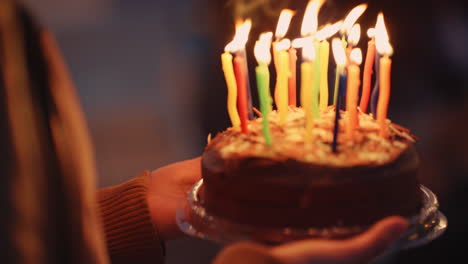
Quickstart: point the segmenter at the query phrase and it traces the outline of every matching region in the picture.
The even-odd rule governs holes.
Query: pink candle
[[[289,101],[289,105],[293,106],[297,106],[296,97],[296,68],[297,56],[297,52],[295,48],[291,47],[289,50],[290,73],[288,80],[288,87],[289,95],[288,97]]]

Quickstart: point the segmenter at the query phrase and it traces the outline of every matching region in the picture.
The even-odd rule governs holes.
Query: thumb
[[[335,240],[313,239],[288,243],[271,249],[272,254],[286,263],[302,264],[309,263],[333,264],[346,263],[366,263],[385,251],[388,247],[404,233],[408,225],[407,220],[401,217],[389,217],[380,221],[363,233],[355,237],[344,240]]]

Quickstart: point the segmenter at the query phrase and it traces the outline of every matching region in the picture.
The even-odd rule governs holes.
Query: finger
[[[348,241],[350,245],[348,253],[358,261],[361,259],[364,260],[369,260],[379,255],[387,249],[397,240],[401,237],[408,227],[408,221],[402,217],[394,216],[382,220],[376,224],[369,230],[362,234]]]
[[[342,240],[308,240],[293,242],[280,246],[272,248],[272,254],[281,259],[286,263],[300,264],[305,263],[337,264],[342,263],[365,263],[385,251],[390,245],[393,242],[401,236],[407,228],[407,222],[404,218],[398,217],[389,217],[379,222],[362,234],[350,239]]]

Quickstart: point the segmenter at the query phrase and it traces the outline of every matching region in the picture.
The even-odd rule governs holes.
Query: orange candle
[[[391,87],[390,83],[391,65],[391,61],[390,57],[393,53],[393,49],[389,42],[388,34],[385,26],[383,14],[379,12],[375,29],[375,34],[376,49],[378,53],[382,56],[378,62],[379,68],[378,74],[380,87],[378,100],[377,105],[376,117],[380,128],[379,132],[379,136],[385,139],[388,137],[388,133],[387,116],[390,97],[390,93]]]
[[[248,131],[247,123],[248,119],[248,103],[246,81],[246,75],[244,65],[244,60],[240,55],[236,55],[234,59],[234,68],[236,79],[238,91],[238,99],[237,103],[239,116],[241,124],[241,131],[246,134]]]
[[[391,60],[388,55],[386,55],[380,59],[380,92],[378,101],[377,112],[377,120],[380,127],[379,136],[383,138],[388,138],[388,127],[386,123],[389,103],[390,97],[390,90],[391,86],[390,82],[391,66]]]
[[[291,47],[289,50],[289,56],[290,72],[288,80],[288,84],[289,96],[288,94],[289,105],[294,106],[298,105],[297,104],[296,100],[296,68],[297,56],[297,52],[295,48]]]
[[[360,109],[365,113],[367,112],[368,102],[369,104],[370,90],[371,84],[373,71],[373,67],[375,56],[375,42],[374,38],[370,38],[372,39],[368,41],[368,47],[366,55],[366,59],[365,61],[363,77],[362,92],[360,103]]]
[[[350,140],[354,140],[354,133],[356,128],[358,124],[358,113],[357,109],[358,97],[360,82],[360,70],[359,65],[362,60],[362,54],[360,49],[353,49],[350,53],[350,58],[351,62],[348,67],[347,91],[346,102],[346,108],[348,116],[347,124],[346,128],[347,138]]]

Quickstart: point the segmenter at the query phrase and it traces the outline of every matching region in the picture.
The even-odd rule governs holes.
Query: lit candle
[[[308,3],[306,8],[303,20],[301,27],[301,36],[306,39],[310,39],[309,41],[313,43],[314,53],[316,55],[313,62],[313,78],[310,79],[314,81],[311,87],[312,91],[311,94],[312,98],[311,103],[312,104],[311,109],[315,117],[319,117],[319,98],[320,76],[319,72],[320,72],[319,44],[315,37],[316,32],[317,34],[318,22],[318,14],[320,9],[324,2],[324,0],[313,0]]]
[[[314,73],[312,95],[312,107],[313,113],[315,118],[318,118],[320,114],[319,109],[319,99],[320,75],[320,56],[316,56],[314,62]],[[319,42],[315,39],[313,43],[314,48],[315,50],[315,54],[320,54],[319,51]]]
[[[346,78],[345,71],[346,59],[346,55],[345,50],[340,39],[334,38],[332,41],[332,48],[334,57],[337,67],[336,69],[339,76],[339,81],[337,99],[335,109],[335,116],[333,134],[332,151],[336,153],[337,149],[339,128],[340,110],[339,107],[341,103],[342,98],[345,92]]]
[[[362,112],[366,113],[369,101],[371,83],[372,79],[373,70],[372,70],[374,62],[375,55],[375,51],[374,28],[370,28],[367,33],[370,39],[368,42],[366,57],[364,68],[362,88],[362,93],[360,103],[360,108]]]
[[[326,40],[320,42],[320,92],[319,105],[321,110],[325,110],[328,106],[328,75],[329,53],[329,42]]]
[[[341,34],[345,36],[348,36],[353,26],[362,14],[364,13],[367,8],[367,4],[360,4],[352,9],[348,14],[343,22],[343,23],[340,30]]]
[[[259,97],[260,105],[260,110],[262,114],[262,132],[264,136],[265,142],[266,145],[270,146],[272,143],[269,126],[269,114],[271,110],[271,98],[270,94],[269,85],[270,77],[268,67],[271,61],[271,55],[269,51],[272,36],[271,32],[261,34],[259,39],[256,43],[254,49],[254,54],[258,63],[256,69],[257,85]]]
[[[228,90],[227,101],[227,106],[228,114],[230,118],[233,128],[238,128],[240,126],[240,122],[239,115],[237,109],[237,86],[232,63],[232,55],[228,52],[224,52],[221,56],[222,63],[222,67],[224,74]]]
[[[350,53],[350,63],[347,69],[347,84],[346,107],[348,117],[346,130],[348,139],[354,141],[354,132],[358,123],[358,115],[357,106],[359,90],[360,82],[360,70],[359,66],[362,61],[362,51],[358,48],[354,48]]]
[[[247,109],[248,105],[247,101],[248,101],[247,95],[246,80],[245,81],[246,76],[244,64],[244,59],[240,56],[236,56],[234,59],[234,68],[236,79],[238,90],[238,110],[241,123],[241,129],[243,133],[248,133],[247,121],[248,123],[248,113]]]
[[[377,53],[376,53],[374,62],[374,66],[376,74],[375,75],[375,81],[373,89],[371,93],[370,102],[370,110],[374,118],[376,118],[377,114],[377,106],[379,98],[380,90],[380,64],[381,54]]]
[[[342,20],[334,24],[326,26],[320,30],[316,33],[316,37],[320,42],[320,56],[319,54],[320,60],[320,85],[319,104],[319,108],[324,111],[328,106],[329,95],[328,86],[328,75],[329,53],[330,45],[327,39],[337,33],[340,28],[342,24]]]
[[[303,21],[301,27],[301,36],[305,37],[306,36],[310,36],[314,35],[317,31],[318,27],[318,15],[319,11],[325,0],[312,0],[310,1],[309,1],[304,14]]]
[[[383,138],[388,138],[388,133],[387,116],[390,97],[391,86],[390,83],[391,65],[391,61],[390,57],[393,52],[393,50],[389,42],[388,34],[385,26],[383,14],[381,12],[378,16],[376,26],[376,35],[375,39],[377,52],[382,56],[379,61],[380,67],[379,75],[380,89],[377,108],[377,121],[380,127],[379,136]]]
[[[313,66],[311,62],[315,57],[315,51],[311,45],[307,45],[302,47],[302,51],[301,74],[301,83],[300,100],[301,106],[305,107],[310,104],[311,98],[312,98],[311,93],[312,89],[311,88],[312,81],[311,81],[313,73]]]
[[[278,125],[284,125],[286,121],[288,109],[288,88],[289,66],[289,55],[287,51],[291,44],[289,40],[285,39],[275,45],[277,49],[278,63],[277,90],[277,106],[279,114],[279,120]]]
[[[289,54],[290,74],[288,80],[288,87],[289,93],[288,97],[290,106],[295,106],[297,105],[296,100],[297,95],[296,94],[296,68],[297,56],[297,52],[295,48],[291,46],[289,50]]]
[[[349,58],[350,53],[352,50],[358,43],[360,39],[361,31],[360,25],[355,23],[349,32],[347,44],[348,44],[347,51],[347,58]]]
[[[312,112],[312,89],[313,67],[312,61],[314,60],[315,56],[315,51],[313,47],[311,42],[310,42],[302,47],[302,56],[303,60],[301,64],[301,92],[300,96],[301,100],[301,105],[304,109],[306,120],[306,125],[304,139],[305,137],[305,144],[310,144],[312,137],[312,131],[314,119],[314,116]]]
[[[287,9],[283,9],[280,14],[277,25],[275,33],[275,40],[272,44],[273,52],[273,56],[275,68],[277,75],[277,80],[274,91],[275,103],[278,107],[279,103],[278,99],[278,80],[280,74],[281,76],[280,70],[281,68],[278,61],[279,53],[280,49],[276,47],[284,38],[287,33],[291,20],[294,14],[292,10]],[[290,82],[289,80],[290,76],[288,74],[288,87]],[[288,69],[290,68],[291,64],[289,61]],[[292,93],[289,90],[291,89],[288,89],[288,93]],[[295,63],[294,65],[294,73],[295,71]],[[289,53],[288,56],[289,58]]]
[[[387,120],[388,108],[390,97],[391,86],[390,85],[391,64],[391,60],[387,54],[380,59],[380,81],[381,91],[379,97],[377,111],[377,120],[380,127],[380,131],[379,136],[383,138],[387,138],[388,130],[386,122]]]
[[[358,44],[360,39],[361,30],[359,24],[355,24],[352,28],[349,33],[348,40],[348,48],[349,52],[345,55],[347,55],[348,62],[356,64],[359,59],[359,65],[362,61],[362,54],[360,48],[359,51],[352,48]],[[353,86],[352,89],[356,89],[352,91],[347,91],[347,94],[352,94],[352,101],[354,105],[353,109],[351,111],[357,110],[357,104],[358,96],[359,92],[360,78],[353,78],[356,76],[353,76],[352,82],[354,86],[357,81],[358,87]],[[353,125],[352,129],[354,132],[354,127],[358,126],[359,119],[357,117],[357,112],[353,112],[354,116],[352,117]],[[354,61],[350,60],[351,53],[354,49],[356,53],[360,53],[355,55]],[[348,71],[348,84],[350,79],[349,74],[349,68]],[[353,67],[354,71],[357,67]],[[347,84],[347,89],[350,89]],[[359,71],[359,66],[358,69]]]
[[[247,54],[245,48],[245,44],[246,44],[251,27],[252,24],[250,19],[248,19],[243,22],[243,26],[241,23],[241,26],[245,27],[246,34],[242,36],[244,36],[244,42],[242,46],[237,53],[238,56],[241,56],[244,62],[243,67],[243,71],[245,74],[245,82],[247,94],[247,105],[248,117],[250,120],[254,118],[253,112],[252,101],[252,95],[251,91],[249,74]]]
[[[254,118],[253,112],[252,101],[252,96],[250,84],[250,80],[249,75],[247,54],[244,46],[243,48],[238,51],[237,56],[240,56],[243,60],[244,63],[242,67],[244,68],[243,71],[245,74],[245,83],[247,95],[247,103],[248,119],[251,120]]]
[[[237,106],[240,122],[241,129],[243,133],[247,133],[248,109],[248,102],[247,79],[245,63],[245,59],[239,51],[245,49],[245,45],[248,39],[248,35],[250,31],[251,25],[251,20],[246,20],[242,25],[236,26],[236,30],[235,35],[233,39],[230,43],[226,45],[225,50],[227,52],[231,52],[236,53],[234,60],[234,73],[236,81],[237,87]],[[232,108],[233,101],[228,102],[229,108]]]
[[[367,4],[360,4],[352,9],[348,14],[343,22],[341,26],[340,33],[342,35],[342,39],[341,39],[343,47],[346,49],[347,45],[347,42],[346,37],[350,35],[349,34],[353,26],[362,14],[364,13],[367,8]],[[337,105],[339,108],[339,105],[337,101],[338,98],[339,78],[340,80],[339,73],[337,70],[335,77],[334,98],[334,105]]]

